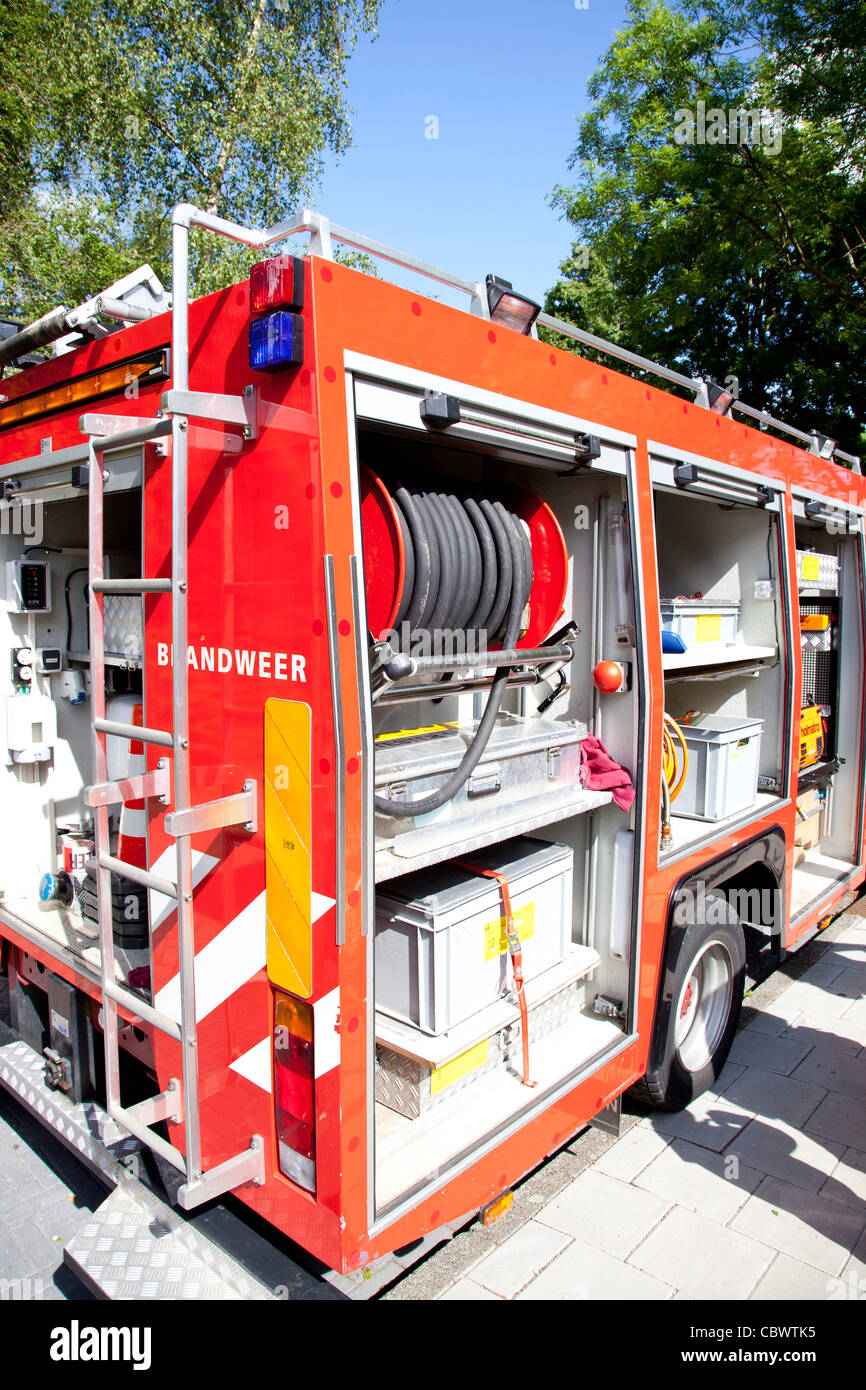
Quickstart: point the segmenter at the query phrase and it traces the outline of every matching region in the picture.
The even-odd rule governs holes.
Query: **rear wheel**
[[[736,913],[720,893],[708,893],[701,898],[701,920],[690,921],[683,938],[665,1007],[660,1008],[653,1040],[647,1074],[634,1090],[640,1097],[656,1107],[672,1110],[682,1109],[714,1083],[724,1065],[737,1028],[742,1002],[745,971],[745,945],[743,931]]]

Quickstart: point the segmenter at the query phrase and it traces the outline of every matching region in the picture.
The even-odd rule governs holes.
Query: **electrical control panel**
[[[7,600],[13,612],[47,613],[51,611],[51,579],[49,562],[42,560],[34,560],[26,556],[6,564],[7,590]]]

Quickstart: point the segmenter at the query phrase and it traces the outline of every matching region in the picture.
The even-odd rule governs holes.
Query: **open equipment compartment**
[[[665,681],[665,711],[679,728],[670,727],[675,756],[670,838],[662,837],[662,856],[676,855],[723,834],[733,824],[763,815],[787,790],[787,632],[780,493],[721,466],[691,469],[656,461],[654,498]],[[680,642],[666,636],[664,628],[677,632]],[[685,761],[679,735],[687,747]]]
[[[825,507],[796,496],[794,502],[801,667],[801,715],[791,915],[795,918],[851,874],[862,836],[862,811],[857,800],[861,776],[864,668],[864,593],[862,517],[836,503]]]
[[[100,952],[93,867],[93,813],[83,794],[93,782],[88,594],[88,508],[86,480],[67,470],[62,479],[48,473],[27,482],[15,496],[15,507],[35,522],[32,536],[5,529],[0,539],[5,587],[0,623],[8,658],[2,676],[0,795],[4,809],[3,885],[0,912],[3,922],[36,949],[57,955],[94,982],[100,979]],[[124,724],[143,724],[144,608],[140,595],[104,595],[107,715]],[[104,511],[106,576],[116,580],[141,574],[142,532],[141,450],[108,453],[110,464],[105,487]],[[147,890],[127,878],[112,875],[112,905],[117,981],[150,999],[151,950]],[[42,996],[44,966],[23,948],[9,964],[12,1018],[45,1014],[43,1038],[30,1037],[39,1050],[65,1036],[57,999],[51,998],[51,1027]],[[112,853],[136,867],[147,868],[146,813],[143,806],[115,806],[110,817]],[[143,748],[116,736],[107,738],[110,775],[122,779],[143,765]],[[140,1035],[127,1025],[120,1029],[120,1045],[143,1059]],[[80,1010],[85,997],[49,976]],[[91,1082],[101,1075],[101,1048],[95,1047]]]
[[[605,706],[604,729],[591,671],[602,655],[634,663],[635,623],[626,480],[630,454],[621,443],[604,441],[591,467],[565,469],[529,449],[451,439],[388,421],[381,386],[375,392],[377,419],[363,419],[366,391],[355,383],[368,614],[373,639],[391,638],[390,648],[371,644],[371,704],[375,762],[375,859],[377,928],[371,962],[375,993],[375,1204],[380,1218],[517,1126],[626,1038],[634,1011],[632,888],[636,816],[613,803],[610,791],[594,791],[581,785],[580,744],[591,730],[637,780],[639,683]],[[430,645],[411,642],[383,592],[384,576],[399,572],[398,545],[384,543],[381,496],[399,497],[402,486],[413,494],[499,500],[523,520],[535,561],[532,590],[520,624],[519,646],[536,654],[512,672],[488,743],[466,785],[441,807],[417,816],[382,813],[390,794],[403,805],[409,788],[428,797],[461,760],[482,719],[494,670],[474,655],[499,646],[495,633],[473,648],[455,667],[388,678],[384,667],[394,646],[427,654]],[[504,874],[521,943],[526,1022],[515,991],[502,885],[490,872]],[[565,636],[572,660],[545,661],[538,649],[547,641],[558,651]],[[564,568],[547,544],[559,533],[564,545]],[[405,536],[405,499],[397,520]]]

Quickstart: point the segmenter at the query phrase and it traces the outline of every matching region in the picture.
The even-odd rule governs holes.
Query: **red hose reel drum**
[[[391,495],[380,477],[365,465],[361,465],[361,509],[368,624],[371,632],[378,641],[393,627],[400,608],[406,575],[406,551],[400,518]],[[521,648],[537,647],[548,636],[563,613],[568,580],[568,558],[565,540],[557,519],[548,504],[530,490],[514,484],[502,484],[495,487],[495,495],[528,526],[533,564],[533,580],[529,602],[529,626],[517,644]],[[492,496],[494,490],[482,489]],[[449,482],[443,479],[443,491]]]
[[[361,468],[361,511],[368,626],[377,640],[392,627],[398,611],[405,579],[405,546],[399,516],[390,494],[381,479],[362,463]]]

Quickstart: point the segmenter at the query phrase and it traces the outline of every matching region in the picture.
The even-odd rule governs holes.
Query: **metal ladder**
[[[88,532],[92,762],[95,781],[84,793],[94,813],[94,861],[98,911],[107,1120],[102,1133],[105,1143],[129,1132],[186,1176],[176,1199],[187,1210],[249,1181],[264,1183],[263,1138],[254,1134],[247,1149],[207,1172],[202,1166],[194,964],[195,954],[191,836],[202,831],[240,824],[253,833],[256,828],[256,786],[248,780],[239,794],[194,807],[190,799],[189,710],[187,652],[187,415],[170,412],[153,418],[83,415],[79,427],[88,440]],[[105,452],[170,437],[172,441],[172,578],[106,578],[104,549]],[[107,594],[171,594],[173,652],[172,731],[123,724],[106,718],[103,597]],[[117,982],[111,904],[111,872],[176,900],[181,1008],[180,1024]],[[118,1005],[181,1044],[182,1077],[170,1079],[164,1092],[124,1108],[120,1097]],[[167,805],[173,781],[174,809],[165,816],[165,830],[176,839],[177,873],[175,882],[114,858],[110,853],[109,806],[154,797]],[[116,782],[108,781],[106,738],[111,735],[162,747],[173,755],[173,778],[165,756],[154,770]],[[149,1127],[163,1120],[178,1123],[183,1119],[185,1154]],[[193,393],[187,393],[193,414],[209,411],[210,401],[197,410]],[[238,423],[238,407],[232,402],[233,422]]]

